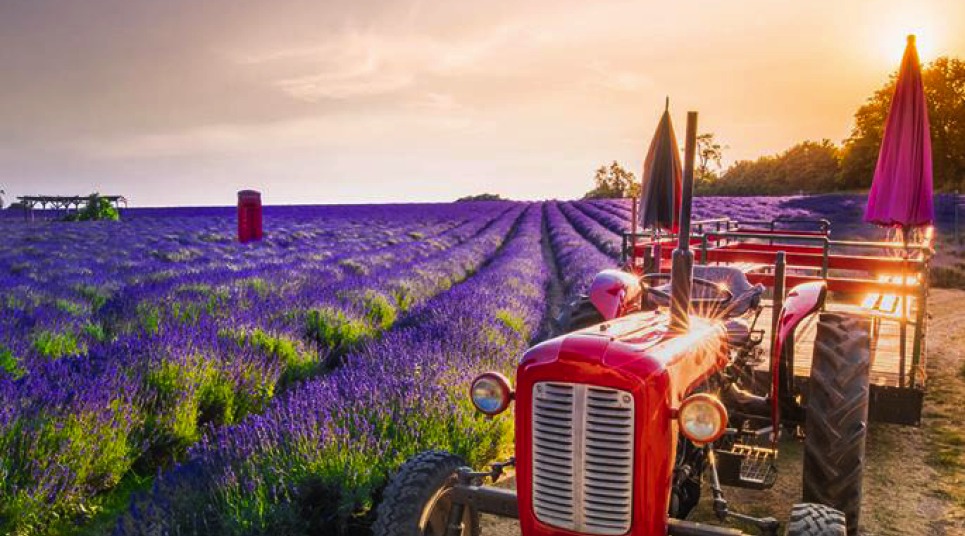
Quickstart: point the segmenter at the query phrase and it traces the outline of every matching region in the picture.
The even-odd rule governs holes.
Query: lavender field
[[[311,534],[364,533],[389,473],[411,454],[429,447],[448,449],[479,465],[492,458],[512,440],[508,420],[479,418],[464,395],[470,377],[486,368],[509,372],[526,346],[552,333],[554,311],[581,292],[596,271],[616,264],[630,212],[627,200],[529,203],[491,202],[416,205],[269,207],[265,213],[265,241],[243,245],[235,242],[233,209],[131,209],[121,222],[24,222],[8,215],[0,220],[0,449],[0,534]],[[834,237],[876,237],[883,231],[860,223],[864,197],[840,195],[774,198],[697,198],[694,218],[727,217],[756,220],[789,217],[830,219]],[[936,197],[940,232],[952,233],[954,198]]]

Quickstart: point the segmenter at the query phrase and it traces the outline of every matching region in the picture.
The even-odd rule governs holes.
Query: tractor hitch
[[[468,506],[481,513],[517,519],[519,518],[517,495],[514,491],[490,486],[481,485],[482,479],[489,477],[494,484],[502,475],[505,467],[515,467],[515,457],[506,461],[493,463],[490,471],[474,471],[468,467],[463,467],[457,471],[457,485],[450,490],[450,495],[453,505]]]
[[[709,444],[706,448],[706,458],[708,462],[708,471],[710,479],[710,486],[713,498],[713,507],[716,517],[722,522],[732,518],[756,526],[762,536],[778,536],[780,524],[774,517],[759,518],[731,511],[726,500],[723,495],[717,469],[716,452]],[[739,531],[732,534],[742,534]]]

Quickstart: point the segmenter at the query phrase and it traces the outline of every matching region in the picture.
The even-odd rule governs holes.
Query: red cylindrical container
[[[243,190],[238,192],[238,238],[241,243],[244,243],[255,240],[261,240],[263,235],[262,222],[262,209],[261,196],[258,191],[250,190]]]

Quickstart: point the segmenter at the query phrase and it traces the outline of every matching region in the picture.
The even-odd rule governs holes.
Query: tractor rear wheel
[[[377,516],[373,529],[374,536],[445,536],[449,513],[453,506],[448,494],[457,481],[457,470],[467,464],[462,458],[448,452],[435,450],[418,454],[403,465],[385,490],[381,504],[377,507]],[[463,512],[461,536],[478,536],[480,532],[480,520],[478,511],[466,505]]]
[[[842,512],[821,504],[804,503],[794,505],[787,525],[786,536],[846,536],[846,525],[845,516]]]
[[[590,301],[588,296],[583,295],[578,298],[567,305],[562,313],[558,322],[561,333],[567,333],[588,327],[603,322],[604,318],[596,308]]]
[[[857,535],[862,494],[862,481],[865,464],[865,447],[868,419],[870,360],[869,320],[843,314],[822,313],[818,324],[808,388],[803,468],[803,497],[805,501],[829,505],[845,514],[848,535]]]

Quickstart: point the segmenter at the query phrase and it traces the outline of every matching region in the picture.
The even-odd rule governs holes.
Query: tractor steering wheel
[[[701,286],[711,291],[713,296],[705,297],[692,297],[690,302],[704,306],[723,307],[730,303],[734,296],[732,292],[718,283],[703,278],[693,277],[692,280],[694,285]],[[663,289],[654,286],[650,281],[665,280],[670,280],[671,275],[666,273],[643,274],[642,279],[648,281],[647,292],[656,296],[662,301],[671,302],[671,295]]]

